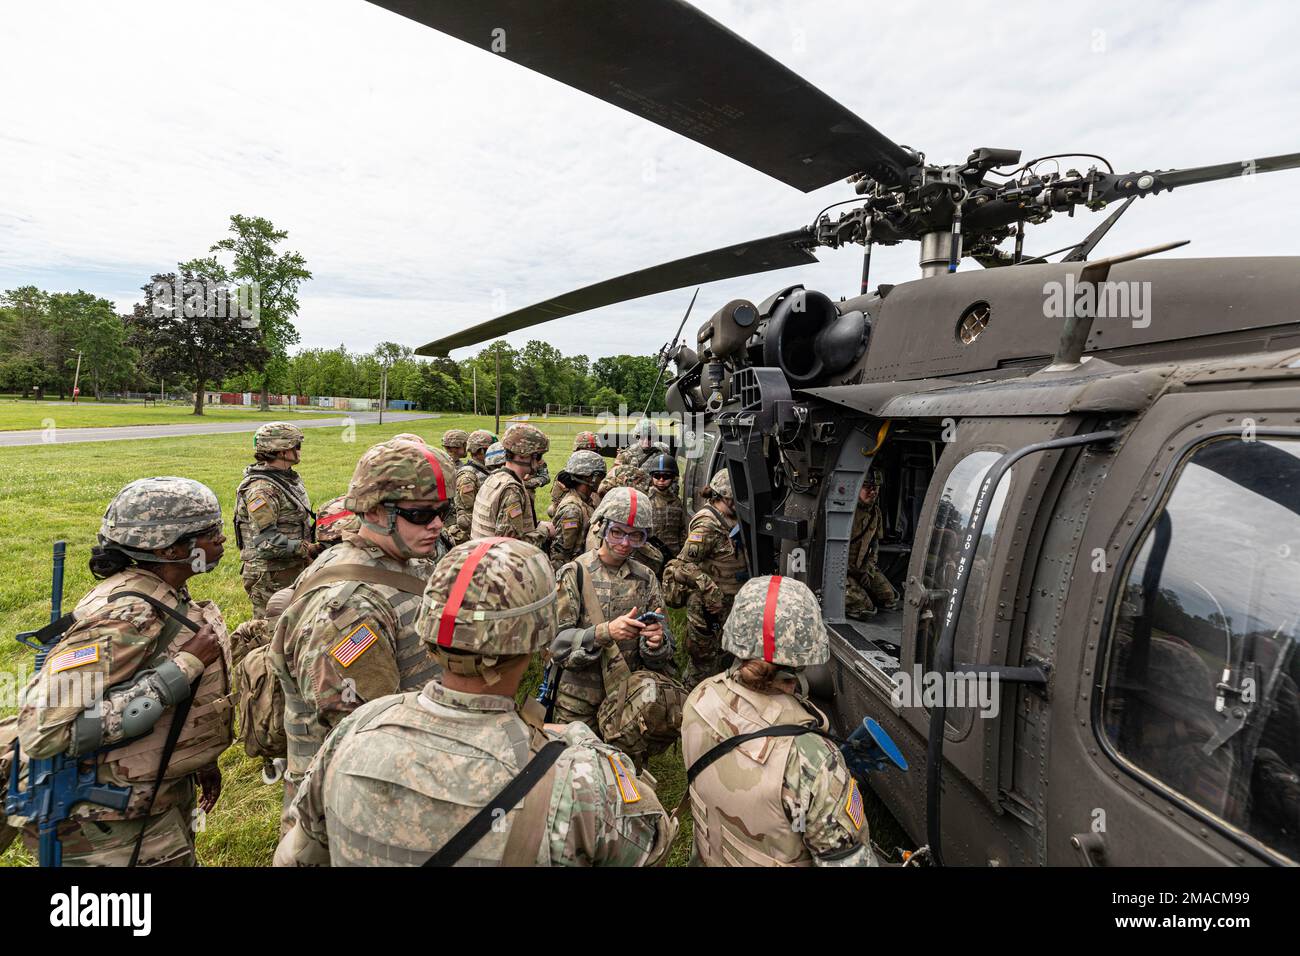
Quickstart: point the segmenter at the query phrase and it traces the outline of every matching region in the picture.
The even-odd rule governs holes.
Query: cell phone
[[[665,619],[664,615],[656,612],[652,612],[648,611],[641,614],[636,618],[637,621],[644,624],[662,623]]]

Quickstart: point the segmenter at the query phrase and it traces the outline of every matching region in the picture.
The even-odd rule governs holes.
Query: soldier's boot
[[[865,588],[855,580],[848,580],[845,586],[845,613],[848,618],[863,620],[878,613],[875,603]]]

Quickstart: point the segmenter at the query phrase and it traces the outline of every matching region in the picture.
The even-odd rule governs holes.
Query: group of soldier
[[[222,786],[216,758],[234,741],[234,711],[246,753],[264,758],[266,781],[284,780],[284,809],[275,865],[651,865],[663,861],[687,803],[694,823],[694,862],[711,865],[873,865],[861,794],[838,749],[826,739],[827,718],[799,692],[801,670],[829,658],[819,603],[808,587],[791,577],[748,575],[727,471],[715,473],[702,493],[705,505],[688,520],[677,486],[678,462],[644,420],[608,472],[593,433],[580,433],[554,488],[549,519],[538,520],[534,495],[544,482],[548,436],[530,424],[513,425],[499,441],[487,431],[448,431],[438,449],[409,432],[372,446],[360,457],[346,492],[314,512],[299,475],[303,433],[287,422],[262,426],[235,498],[234,533],[254,617],[229,635],[216,605],[190,599],[188,580],[216,566],[225,548],[221,510],[214,492],[195,480],[165,476],[132,481],[108,504],[90,562],[98,583],[81,601],[26,691],[18,715],[0,725],[5,760],[65,757],[95,764],[99,782],[131,790],[125,808],[80,802],[58,826],[63,865],[187,865],[195,862],[193,818],[214,808]],[[847,581],[849,604],[863,614],[897,598],[875,570],[872,501],[863,499],[863,531],[854,526],[855,567],[869,569]],[[659,803],[647,759],[680,741],[690,780],[681,805],[671,814]],[[685,673],[680,676],[664,605],[686,608]],[[546,673],[541,697],[515,703],[528,666],[539,654]],[[18,830],[33,844],[32,820],[0,818],[0,850]],[[99,689],[89,705],[80,692],[88,684]],[[746,736],[776,726],[780,734]]]

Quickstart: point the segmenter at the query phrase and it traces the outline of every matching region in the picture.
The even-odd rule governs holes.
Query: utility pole
[[[498,349],[495,354],[495,427],[494,432],[499,438],[500,434],[501,392],[500,361],[500,350]]]
[[[82,358],[82,351],[78,350],[78,356],[76,368],[74,375],[73,398],[74,404],[77,400],[77,397],[79,393],[79,375]]]
[[[477,402],[477,367],[475,364],[472,369],[473,395],[473,403],[474,415],[477,416],[479,412],[479,408]]]
[[[379,413],[379,424],[383,424],[383,413],[386,400],[386,388],[387,374],[388,368],[386,364],[381,367],[381,391]]]

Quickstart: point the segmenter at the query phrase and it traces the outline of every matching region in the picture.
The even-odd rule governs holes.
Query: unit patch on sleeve
[[[367,622],[359,625],[348,635],[338,642],[331,650],[331,655],[345,668],[349,666],[377,641],[378,636],[372,625]]]

